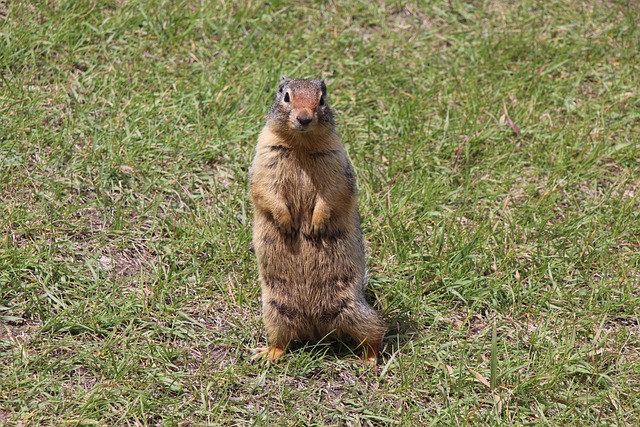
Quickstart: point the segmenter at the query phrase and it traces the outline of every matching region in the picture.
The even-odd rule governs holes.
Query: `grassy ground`
[[[640,421],[640,7],[636,1],[434,1],[413,3],[364,1],[306,2],[149,1],[54,1],[0,3],[0,426],[393,425],[495,425],[636,426]],[[266,342],[261,322],[256,264],[251,248],[251,215],[246,178],[256,139],[280,76],[325,78],[345,143],[359,178],[362,223],[370,249],[370,297],[391,324],[378,372],[355,363],[348,347],[321,345],[297,348],[272,367],[250,363],[248,349]]]

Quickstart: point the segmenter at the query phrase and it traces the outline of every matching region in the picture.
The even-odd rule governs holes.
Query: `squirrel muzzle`
[[[317,114],[318,100],[314,94],[311,96],[304,94],[296,94],[292,96],[292,108],[290,114],[290,120],[293,130],[304,132],[312,130],[317,122]]]
[[[313,112],[306,108],[295,112],[296,123],[298,125],[296,126],[298,130],[307,130],[312,122],[314,117]]]

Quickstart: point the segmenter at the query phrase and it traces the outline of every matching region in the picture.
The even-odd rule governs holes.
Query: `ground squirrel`
[[[317,341],[333,333],[354,338],[364,349],[362,361],[375,365],[386,326],[377,313],[365,300],[364,291],[367,279],[364,248],[357,206],[357,189],[353,170],[335,126],[333,114],[326,98],[326,86],[323,80],[283,79],[279,83],[275,101],[267,116],[267,122],[258,139],[255,157],[249,172],[250,189],[254,210],[253,242],[258,262],[262,296],[263,319],[271,346],[253,350],[255,359],[277,360],[292,341]]]

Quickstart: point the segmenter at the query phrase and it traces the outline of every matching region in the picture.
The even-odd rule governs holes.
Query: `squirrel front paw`
[[[274,218],[280,231],[286,235],[292,235],[298,231],[298,227],[295,223],[290,213],[287,211],[280,214],[280,215]]]
[[[329,223],[329,213],[324,210],[316,209],[313,214],[312,219],[312,233],[317,236],[325,232]]]
[[[328,219],[322,220],[315,220],[315,216],[312,222],[312,234],[316,236],[318,236],[322,234],[326,231],[328,223]]]

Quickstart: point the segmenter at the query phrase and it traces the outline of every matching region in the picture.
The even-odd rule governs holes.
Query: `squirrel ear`
[[[280,79],[280,81],[278,87],[278,92],[281,93],[283,92],[284,87],[286,84],[290,79],[284,76]]]
[[[326,94],[326,89],[327,91],[326,85],[323,79],[321,79],[320,82],[321,90],[323,94]]]

